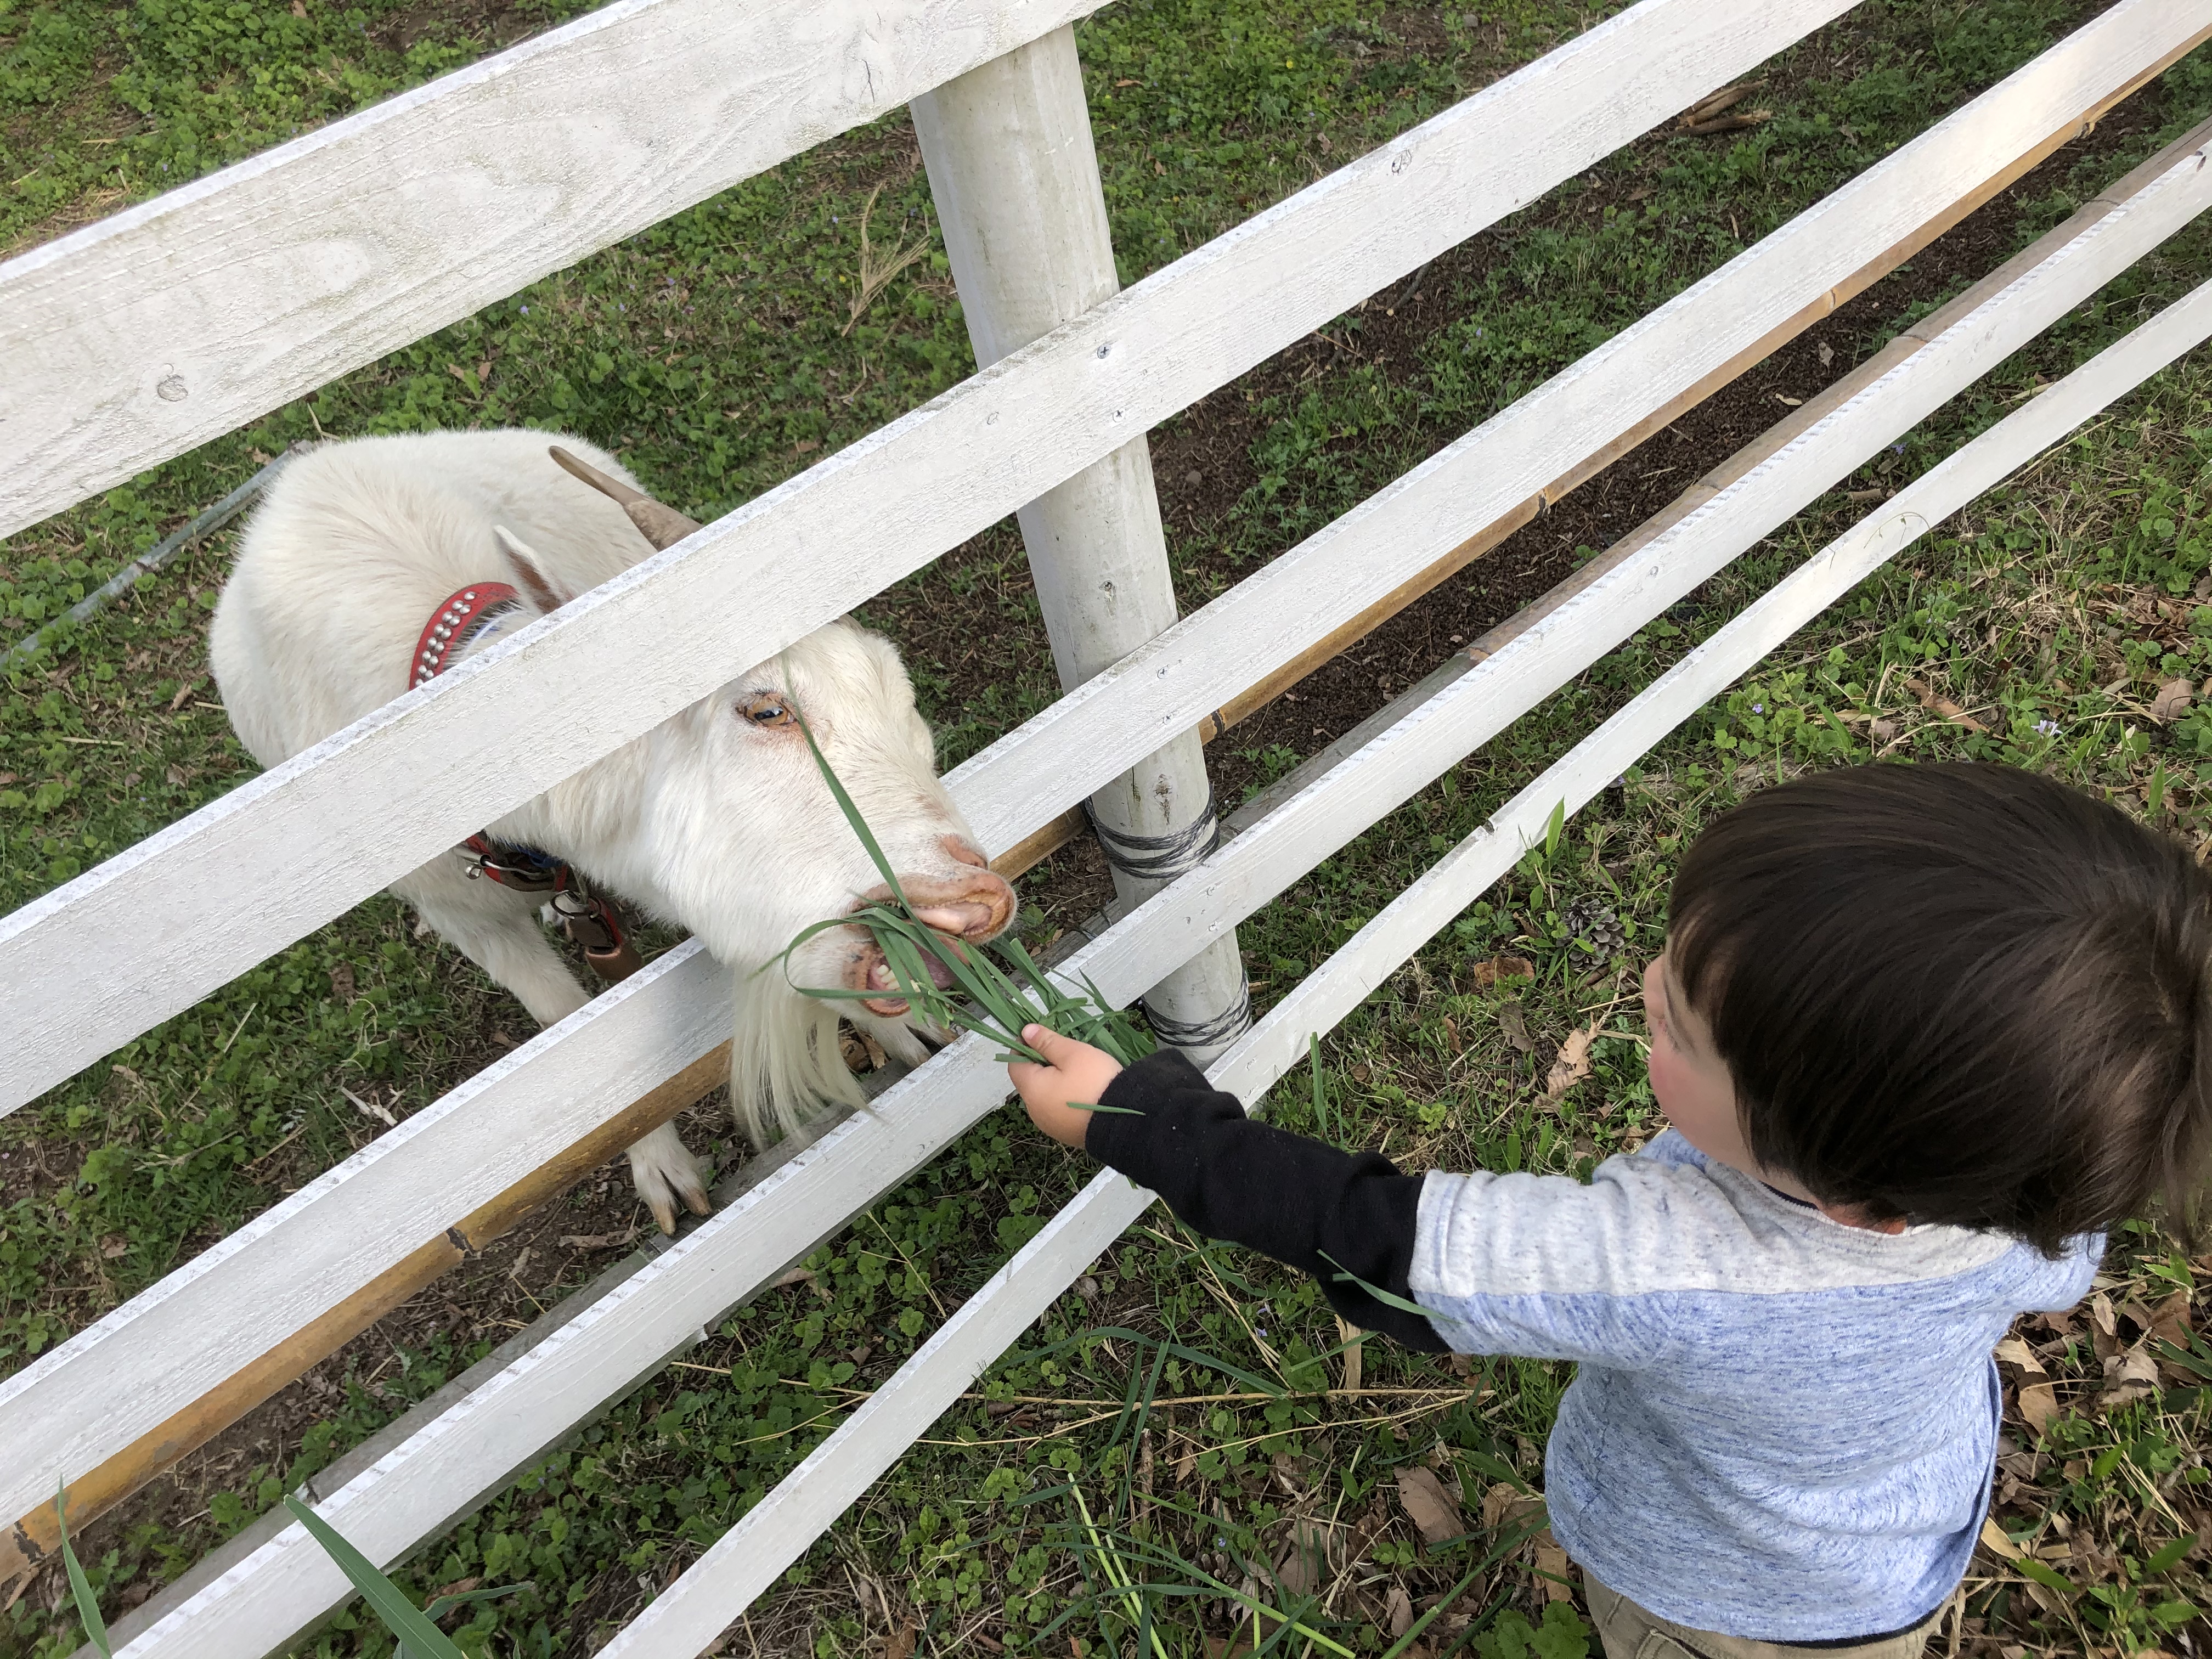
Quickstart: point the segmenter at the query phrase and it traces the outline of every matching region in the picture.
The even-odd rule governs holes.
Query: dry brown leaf
[[[884,1659],[910,1659],[917,1643],[919,1632],[918,1622],[910,1613],[885,1643]]]
[[[102,1237],[100,1252],[103,1260],[116,1260],[126,1254],[131,1242],[126,1235],[115,1234]]]
[[[1341,1388],[1347,1392],[1356,1392],[1362,1385],[1364,1333],[1340,1317],[1337,1321],[1340,1340],[1343,1346]]]
[[[2059,1413],[2054,1384],[2045,1382],[2021,1384],[2016,1394],[2020,1416],[2039,1436],[2046,1433]]]
[[[1894,740],[1898,733],[1898,726],[1894,720],[1886,718],[1877,718],[1869,722],[1869,736],[1874,741],[1885,744]]]
[[[1529,958],[1511,955],[1500,955],[1474,963],[1470,970],[1470,981],[1477,989],[1491,988],[1504,979],[1534,979],[1536,967]]]
[[[571,1249],[601,1249],[628,1244],[639,1236],[640,1228],[634,1224],[626,1230],[595,1235],[576,1235],[562,1236],[558,1242],[561,1248]]]
[[[1388,1591],[1385,1600],[1385,1613],[1389,1632],[1394,1641],[1402,1638],[1411,1628],[1414,1615],[1410,1596],[1401,1584],[1393,1583]]]
[[[1763,125],[1772,118],[1772,110],[1762,107],[1747,112],[1724,115],[1685,126],[1680,131],[1692,136],[1706,136],[1745,130]]]
[[[1935,691],[1925,681],[1915,677],[1905,679],[1905,687],[1927,711],[1972,732],[1985,732],[1988,728],[1969,715],[1960,705]]]
[[[2022,1553],[2003,1532],[1993,1517],[1984,1517],[1979,1538],[1980,1544],[2003,1560],[2016,1560],[2021,1559]]]
[[[1563,1095],[1577,1083],[1591,1075],[1590,1048],[1601,1026],[1595,1021],[1591,1026],[1571,1031],[1561,1045],[1546,1079],[1545,1091],[1547,1097],[1555,1099]]]
[[[1483,1527],[1491,1532],[1516,1527],[1541,1509],[1543,1501],[1508,1483],[1498,1482],[1486,1489],[1479,1509]]]
[[[1468,1531],[1459,1511],[1444,1490],[1434,1470],[1412,1464],[1395,1472],[1400,1503],[1428,1543],[1434,1545],[1462,1536]]]
[[[2094,1327],[2108,1337],[2117,1336],[2117,1322],[2115,1310],[2108,1295],[2104,1291],[2097,1291],[2089,1300],[2089,1310]]]
[[[2067,1619],[2070,1611],[2066,1600],[2051,1588],[2033,1580],[2027,1580],[2024,1585],[2031,1597],[2045,1613],[2056,1618]]]
[[[792,1267],[771,1282],[771,1288],[778,1288],[811,1282],[817,1276],[814,1270],[799,1267]]]
[[[2013,1364],[2023,1370],[2039,1376],[2045,1374],[2041,1364],[2021,1337],[2008,1336],[1998,1343],[1994,1355],[2000,1363]]]
[[[1293,1596],[1304,1596],[1315,1593],[1327,1576],[1328,1534],[1326,1528],[1316,1520],[1302,1519],[1294,1522],[1288,1544],[1275,1565],[1275,1576],[1282,1589]]]
[[[2156,1363],[2143,1343],[2106,1358],[2104,1364],[2104,1383],[2097,1401],[2100,1412],[2106,1412],[2154,1396],[2160,1389]]]
[[[2154,1336],[2175,1346],[2186,1349],[2192,1328],[2191,1293],[2186,1291],[2177,1291],[2149,1310],[2149,1331]]]
[[[2187,710],[2191,702],[2195,688],[2189,679],[2178,678],[2161,684],[2150,708],[2151,719],[2161,725],[2170,724]]]
[[[1710,120],[1729,109],[1765,85],[1764,78],[1730,85],[1710,94],[1692,105],[1680,118],[1683,125],[1689,126]]]
[[[357,996],[357,986],[355,973],[350,964],[342,963],[329,969],[329,979],[333,994],[343,1001],[349,1004]]]
[[[1535,1536],[1534,1568],[1547,1601],[1567,1601],[1572,1597],[1572,1587],[1568,1577],[1571,1563],[1566,1553],[1558,1543],[1547,1528]]]
[[[1522,1054],[1534,1053],[1534,1046],[1528,1030],[1522,1006],[1518,1002],[1509,1002],[1500,1006],[1497,1012],[1498,1026],[1510,1044]]]

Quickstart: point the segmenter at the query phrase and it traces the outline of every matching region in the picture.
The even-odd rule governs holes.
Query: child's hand
[[[1017,1060],[1008,1064],[1009,1074],[1035,1125],[1062,1145],[1082,1149],[1092,1112],[1074,1102],[1096,1103],[1122,1068],[1121,1064],[1103,1051],[1034,1023],[1022,1029],[1021,1040],[1051,1062],[1048,1065]]]

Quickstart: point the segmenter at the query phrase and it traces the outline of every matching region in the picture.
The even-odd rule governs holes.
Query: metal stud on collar
[[[500,583],[481,583],[447,596],[423,628],[411,669],[410,687],[424,685],[443,671],[455,644],[466,642],[474,630],[474,625],[495,611],[519,603],[519,595],[512,586]]]

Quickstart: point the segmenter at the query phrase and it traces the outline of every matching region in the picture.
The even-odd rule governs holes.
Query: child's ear
[[[521,586],[543,614],[550,614],[574,596],[562,592],[547,575],[544,560],[504,526],[494,526],[494,534],[501,548],[518,577]]]

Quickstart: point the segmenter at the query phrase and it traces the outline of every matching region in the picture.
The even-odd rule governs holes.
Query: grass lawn
[[[1312,1285],[1152,1212],[793,1570],[724,1650],[737,1655],[1133,1654],[1122,1602],[1097,1591],[1117,1559],[1147,1583],[1163,1654],[1386,1652],[1574,1659],[1590,1640],[1572,1571],[1532,1534],[1544,1442],[1566,1368],[1510,1359],[1447,1364],[1378,1340],[1349,1354]],[[1640,1146],[1658,1127],[1643,1072],[1635,968],[1659,946],[1667,885],[1686,838],[1752,788],[1807,768],[1953,756],[2002,759],[2093,790],[2212,846],[2212,714],[2151,716],[2162,684],[2203,682],[2212,635],[2212,367],[2200,355],[2156,380],[1849,596],[1534,854],[1322,1044],[1330,1132],[1405,1166],[1565,1170]],[[911,131],[902,116],[847,136],[0,545],[0,623],[8,639],[58,615],[105,577],[293,441],[523,422],[579,432],[617,451],[664,498],[702,518],[725,512],[935,394],[973,368]],[[1661,133],[1630,149],[1200,404],[1152,434],[1177,581],[1187,608],[1203,603],[1994,82],[2101,8],[2096,0],[1870,0],[1762,71],[1759,125],[1707,137]],[[302,941],[0,1124],[0,1376],[94,1321],[514,1044],[527,1016],[380,898]],[[520,1587],[451,1621],[465,1649],[489,1656],[585,1655],[709,1544],[884,1377],[1089,1175],[1011,1111],[987,1121],[810,1260],[811,1280],[769,1291],[458,1527],[398,1575],[423,1592],[462,1582]],[[2200,1652],[2212,1628],[2212,1345],[2192,1334],[2197,1260],[2148,1225],[2128,1230],[2088,1304],[2024,1323],[2006,1367],[1995,1526],[1946,1644],[1960,1655]],[[1367,0],[1118,0],[1078,31],[1124,278],[1164,263],[1620,7],[1492,0],[1427,9]],[[441,0],[0,0],[0,245],[16,251],[560,20],[581,8]],[[1210,751],[1225,799],[1250,794],[1322,745],[2212,109],[2212,54],[2199,52],[1937,245],[1328,667]],[[1270,906],[1241,931],[1256,999],[1271,1003],[1543,764],[1865,507],[2194,283],[2212,240],[2195,228]],[[0,708],[0,913],[215,799],[247,775],[206,675],[204,628],[228,568],[227,533],[13,674]],[[611,1165],[88,1530],[88,1560],[112,1617],[621,1255],[641,1213]],[[1048,702],[1055,690],[1020,545],[1010,523],[885,592],[865,617],[902,645],[949,765]],[[0,1656],[58,1656],[76,1642],[58,1572],[0,1592]],[[1094,851],[1074,848],[1024,884],[1038,936],[1081,920],[1104,884]],[[928,252],[856,317],[850,298],[864,211],[877,245],[922,241]],[[1407,1514],[1398,1473],[1423,1465],[1456,1511],[1458,1534],[1431,1545]],[[349,1613],[300,1649],[313,1655],[387,1654],[385,1636]],[[685,1121],[693,1146],[727,1166],[745,1154],[715,1111]],[[1544,1085],[1570,1033],[1592,1032],[1591,1071],[1562,1094]],[[2109,1392],[2106,1362],[2141,1347],[2159,1382]],[[1270,1109],[1316,1130],[1303,1078]]]

